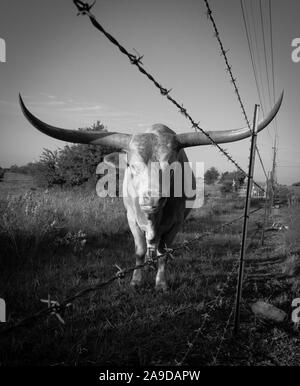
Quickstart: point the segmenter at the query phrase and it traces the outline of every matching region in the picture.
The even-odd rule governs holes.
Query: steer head
[[[153,125],[152,129],[143,134],[133,135],[124,153],[113,153],[103,158],[106,163],[115,167],[126,168],[127,188],[131,190],[128,195],[135,197],[142,211],[148,214],[154,213],[164,206],[167,197],[171,196],[170,187],[174,181],[174,171],[176,171],[178,156],[180,148],[173,132],[165,126],[161,125]]]

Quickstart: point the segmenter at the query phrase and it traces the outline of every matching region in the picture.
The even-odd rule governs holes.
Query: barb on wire
[[[65,325],[65,321],[64,320],[58,312],[59,308],[60,310],[60,305],[58,301],[52,300],[51,301],[50,293],[48,296],[48,299],[41,299],[39,300],[43,303],[47,303],[50,315],[55,315],[59,321],[61,323]],[[66,304],[66,307],[68,307],[72,305],[73,304],[70,303]]]
[[[84,3],[78,0],[73,0],[79,11],[84,6],[84,14],[88,15],[92,24],[97,29],[106,36],[106,38],[118,48],[120,52],[127,56],[131,64],[136,66],[140,72],[146,76],[160,91],[161,95],[165,96],[168,100],[178,108],[180,113],[182,113],[190,122],[193,128],[195,128],[204,134],[210,141],[213,145],[217,147],[220,152],[231,162],[235,165],[237,169],[241,171],[247,178],[249,176],[240,165],[216,142],[214,140],[209,134],[196,123],[187,111],[187,110],[183,105],[179,103],[173,98],[169,94],[171,90],[164,87],[145,69],[140,61],[141,56],[139,57],[127,51],[127,49],[120,44],[110,33],[108,33],[96,19],[94,15],[87,9],[90,7],[89,5],[83,6]],[[264,189],[254,181],[254,184],[264,191]],[[238,92],[237,94],[242,105],[241,99]],[[233,79],[232,71],[231,73],[230,71],[232,79]],[[229,68],[229,65],[227,60],[227,64]],[[236,85],[234,82],[236,89],[237,89]],[[246,113],[245,118],[247,119]]]
[[[234,314],[234,303],[233,303],[231,311],[227,319],[226,323],[224,327],[223,333],[220,340],[220,344],[219,345],[216,353],[213,359],[213,363],[211,364],[215,365],[217,364],[217,360],[219,355],[221,351],[222,346],[225,340],[225,338],[230,322]]]
[[[73,0],[75,5],[76,5],[78,9],[78,13],[77,16],[82,15],[84,15],[90,12],[91,8],[92,9],[96,2],[96,0],[90,5],[79,0]]]
[[[115,265],[115,266],[118,270],[116,274],[117,278],[119,279],[123,279],[125,275],[124,273],[124,269],[120,268],[120,266],[116,264]]]
[[[172,248],[168,248],[166,244],[165,245],[164,250],[167,255],[166,256],[168,262],[169,258],[171,260],[175,260],[174,254],[173,256],[174,250]]]
[[[118,279],[119,286],[121,286],[121,280],[125,278],[125,270],[121,268],[120,267],[119,265],[115,264],[115,267],[119,270],[116,272],[116,276]]]

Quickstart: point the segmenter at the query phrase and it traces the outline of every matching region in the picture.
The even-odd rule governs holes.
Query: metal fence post
[[[250,155],[248,176],[247,185],[247,189],[245,206],[244,213],[243,229],[241,245],[239,266],[238,279],[236,294],[236,299],[234,321],[234,334],[238,333],[240,321],[240,306],[242,294],[242,290],[244,269],[244,260],[246,249],[247,232],[248,228],[249,213],[251,200],[251,195],[253,180],[253,175],[255,159],[255,154],[257,134],[257,123],[258,111],[259,105],[256,104],[254,110],[253,127],[251,139]]]

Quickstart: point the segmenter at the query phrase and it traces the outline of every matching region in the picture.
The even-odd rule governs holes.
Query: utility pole
[[[276,169],[277,163],[276,165],[277,149],[277,140],[275,136],[275,138],[273,150],[273,159],[271,175],[271,178],[270,205],[272,209],[274,205],[275,188],[277,184],[277,176]]]
[[[268,172],[266,183],[265,197],[265,201],[264,214],[262,227],[261,242],[261,246],[263,246],[264,242],[265,229],[268,216],[270,215],[270,203],[269,205],[270,199],[270,172]]]

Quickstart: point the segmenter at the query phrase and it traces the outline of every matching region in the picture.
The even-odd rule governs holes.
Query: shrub
[[[223,195],[225,195],[232,192],[233,191],[233,187],[232,182],[233,181],[227,180],[223,182],[220,190]]]
[[[275,190],[274,203],[283,204],[287,204],[290,196],[290,194],[289,190],[286,186],[282,185],[279,185],[275,187]]]
[[[225,195],[231,192],[237,192],[240,187],[244,184],[245,179],[245,175],[241,172],[239,170],[231,172],[226,172],[222,173],[219,183],[223,186],[221,188],[221,192],[224,196]]]
[[[215,167],[212,167],[206,171],[204,175],[204,180],[206,184],[210,185],[215,183],[219,177],[220,173],[219,172]]]

